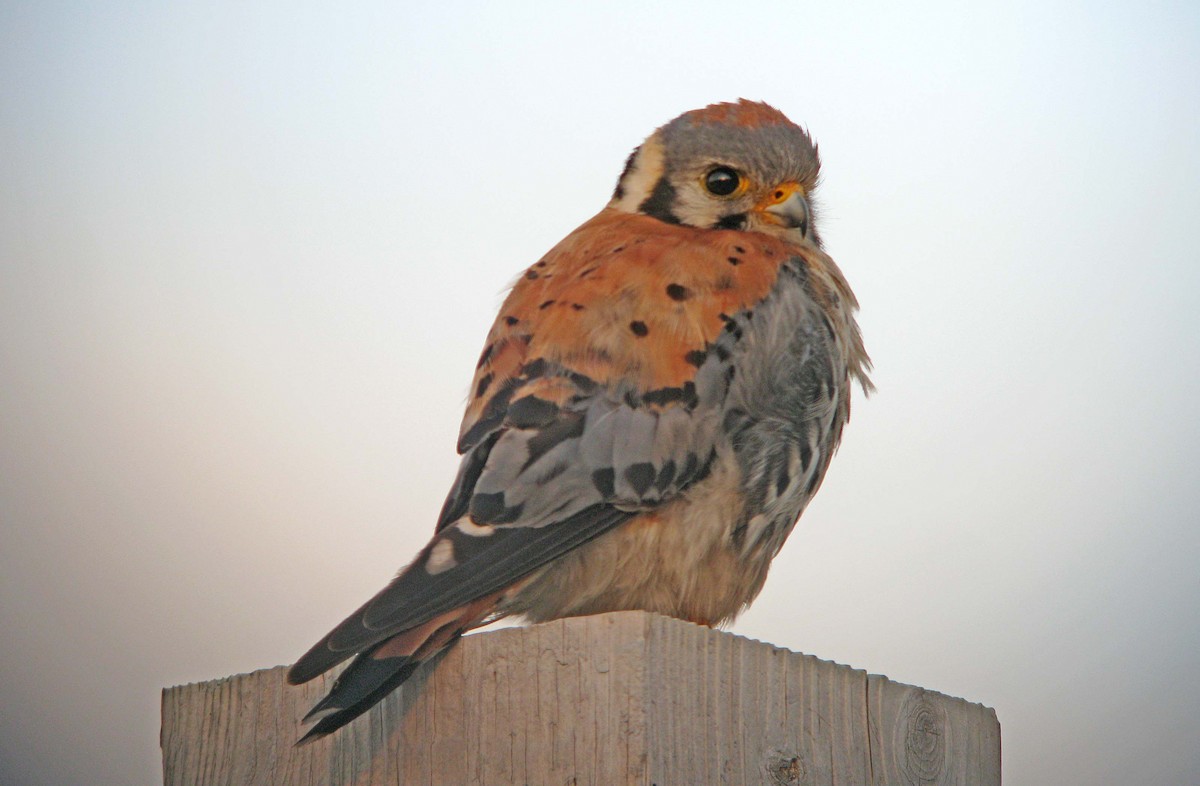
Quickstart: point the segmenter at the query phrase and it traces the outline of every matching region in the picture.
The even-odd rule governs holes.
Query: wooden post
[[[368,713],[330,737],[298,749],[299,719],[329,686],[330,676],[299,688],[286,686],[283,667],[163,690],[161,739],[165,786],[201,784],[458,784],[648,785],[765,784],[769,785],[882,784],[993,786],[1000,785],[1000,728],[993,709],[734,635],[643,612],[619,612],[467,636],[440,661],[425,668]]]

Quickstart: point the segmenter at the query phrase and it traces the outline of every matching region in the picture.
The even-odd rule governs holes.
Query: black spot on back
[[[612,467],[595,470],[592,474],[592,482],[604,499],[611,499],[615,493],[615,473]]]
[[[469,510],[472,519],[479,523],[505,524],[513,522],[520,516],[523,506],[519,505],[506,507],[504,501],[504,492],[497,492],[493,493],[477,493],[472,497]]]
[[[481,519],[489,520],[495,515],[504,510],[504,492],[478,493],[473,495],[470,506],[470,512],[472,516]]]
[[[460,438],[457,444],[457,451],[462,453],[472,448],[485,436],[498,427],[502,422],[511,397],[516,388],[521,384],[521,378],[511,377],[504,382],[502,386],[487,402],[483,412],[477,422],[464,434]]]
[[[655,480],[655,487],[661,492],[667,488],[675,477],[676,469],[676,463],[672,460],[667,460],[660,469]]]
[[[553,423],[559,412],[558,406],[552,402],[530,395],[517,400],[509,406],[505,421],[513,427],[521,429],[545,427]]]
[[[576,372],[569,372],[568,377],[573,384],[584,394],[590,394],[596,389],[597,383],[589,377],[583,374]]]
[[[630,323],[629,328],[636,336],[641,337],[647,336],[649,331],[647,326],[643,321],[635,320]]]
[[[683,403],[686,409],[693,410],[699,403],[696,387],[694,381],[687,381],[683,386]]]
[[[624,477],[639,497],[644,495],[656,478],[656,472],[652,464],[648,462],[641,462],[629,466],[624,473]]]
[[[584,429],[584,416],[580,413],[567,413],[535,434],[527,443],[528,456],[522,470],[530,466],[560,443],[581,436]]]
[[[687,288],[676,283],[671,283],[666,288],[666,293],[672,300],[679,301],[685,301],[690,297],[690,293]]]
[[[686,396],[686,391],[684,387],[665,387],[649,391],[642,396],[642,400],[648,404],[665,405],[674,402],[680,402],[685,400]]]
[[[475,396],[477,398],[482,397],[487,390],[494,378],[493,374],[488,373],[480,379],[476,389]]]
[[[546,368],[546,362],[544,358],[538,358],[525,364],[521,367],[520,372],[525,378],[532,378],[544,376]]]

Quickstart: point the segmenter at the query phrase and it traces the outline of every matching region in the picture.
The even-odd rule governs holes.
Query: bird
[[[366,711],[464,633],[507,616],[530,622],[624,610],[644,610],[713,627],[729,623],[760,593],[773,560],[823,480],[849,417],[853,383],[869,396],[871,366],[855,316],[859,305],[842,272],[822,247],[813,195],[820,173],[818,150],[807,131],[766,103],[741,99],[686,112],[655,130],[628,158],[608,204],[522,273],[503,302],[475,368],[457,444],[462,459],[429,542],[389,584],[314,645],[288,671],[288,682],[300,685],[353,658],[303,721],[312,725],[297,744],[327,736]]]

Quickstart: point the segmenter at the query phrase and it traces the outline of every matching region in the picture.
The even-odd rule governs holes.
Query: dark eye
[[[708,172],[704,180],[705,188],[711,193],[718,196],[727,196],[735,192],[740,184],[740,178],[737,172],[727,167],[717,167]]]

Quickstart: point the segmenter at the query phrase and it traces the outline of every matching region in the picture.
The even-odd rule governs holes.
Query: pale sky
[[[457,463],[453,445],[473,365],[507,282],[605,203],[629,150],[678,112],[741,96],[768,101],[811,130],[824,160],[822,235],[857,293],[879,394],[859,399],[826,483],[777,560],[763,595],[732,631],[995,707],[1002,724],[1006,784],[1200,784],[1200,316],[1200,6],[1185,3],[747,4],[680,3],[371,5],[330,10],[287,4],[0,4],[0,783],[125,784],[159,780],[159,689],[290,662],[391,577],[426,540]]]

